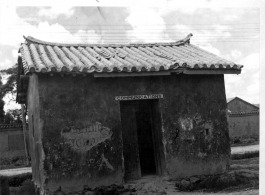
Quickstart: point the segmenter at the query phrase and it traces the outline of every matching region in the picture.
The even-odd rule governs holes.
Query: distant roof
[[[175,70],[180,68],[204,70],[207,69],[211,70],[216,69],[236,71],[240,71],[243,66],[229,61],[217,56],[194,45],[190,44],[191,33],[187,37],[176,42],[168,43],[122,44],[67,44],[46,42],[30,37],[25,37],[25,43],[21,44],[20,51],[23,63],[24,73],[35,72],[45,73],[50,72],[86,73],[97,72],[131,72],[166,71]]]
[[[237,99],[238,99],[244,102],[257,108],[258,110],[259,108],[259,104],[252,104],[238,97],[233,97],[225,99],[227,100],[227,104],[231,102],[232,100]]]
[[[230,97],[232,98],[227,98],[227,103],[228,103],[237,97]]]

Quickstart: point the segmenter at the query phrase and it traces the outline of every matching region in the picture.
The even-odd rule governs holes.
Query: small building
[[[27,135],[26,133],[26,138],[24,140],[23,128],[22,124],[0,124],[0,169],[7,169],[11,168],[22,167],[26,165],[27,155],[26,157],[25,144],[25,140],[27,140]]]
[[[129,179],[137,179],[148,174],[165,175],[172,179],[182,178],[197,175],[219,174],[225,171],[229,163],[230,154],[224,74],[240,74],[242,66],[221,58],[190,43],[191,34],[182,40],[170,43],[136,44],[65,44],[46,42],[30,37],[25,38],[25,43],[21,44],[18,62],[18,88],[17,101],[22,104],[26,104],[28,112],[30,143],[34,183],[39,187],[41,192],[53,192],[60,187],[62,191],[67,192],[82,190],[84,185],[92,188],[114,184],[121,185]]]
[[[248,137],[247,138],[255,137],[259,137],[259,108],[257,105],[247,102],[240,98],[236,97],[232,98],[227,99],[227,103],[229,118],[229,134],[231,138],[235,138],[233,137],[240,138]]]

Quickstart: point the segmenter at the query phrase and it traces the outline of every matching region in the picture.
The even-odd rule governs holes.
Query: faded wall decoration
[[[81,128],[77,128],[73,126],[63,128],[61,132],[61,135],[64,139],[65,143],[69,144],[74,151],[81,152],[85,152],[89,150],[93,147],[106,140],[111,138],[112,133],[110,129],[107,127],[102,126],[101,123],[97,122],[95,124],[87,127]]]
[[[191,131],[193,128],[193,120],[190,118],[179,118],[179,120],[178,120],[180,124],[182,130],[181,137],[184,140],[194,140],[195,138],[193,132]]]
[[[183,130],[185,131],[189,131],[193,129],[193,123],[192,119],[189,118],[185,119],[180,118],[179,121]]]

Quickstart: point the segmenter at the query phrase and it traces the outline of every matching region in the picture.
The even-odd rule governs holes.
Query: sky
[[[136,4],[137,6],[55,6],[19,6],[1,5],[0,10],[0,70],[8,68],[12,66],[16,63],[20,44],[24,42],[23,36],[29,36],[46,41],[64,43],[134,43],[163,42],[173,42],[184,38],[190,33],[192,33],[191,43],[233,62],[244,66],[240,75],[225,75],[225,85],[227,98],[233,97],[237,96],[251,103],[256,104],[260,103],[259,99],[260,67],[259,59],[260,55],[260,8],[256,5],[258,1],[252,1],[252,4],[247,4],[245,0],[239,1],[235,0],[230,2],[229,6],[219,3],[223,1],[211,0],[198,0],[192,7],[187,4],[178,4],[174,1],[169,0],[158,6],[154,3],[147,6]],[[7,103],[5,110],[14,107],[14,103]],[[192,1],[187,0],[186,3],[191,3]]]

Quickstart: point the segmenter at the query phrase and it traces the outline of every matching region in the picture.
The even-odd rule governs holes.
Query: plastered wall
[[[124,170],[123,163],[122,129],[121,125],[119,101],[115,100],[115,96],[120,96],[154,94],[163,94],[163,98],[159,99],[159,103],[162,122],[161,126],[163,147],[166,162],[164,173],[168,175],[173,179],[195,175],[220,173],[224,171],[228,162],[230,151],[227,119],[226,114],[226,101],[223,75],[180,75],[145,77],[97,78],[90,76],[83,77],[79,75],[75,77],[68,75],[62,77],[58,75],[51,76],[47,75],[39,75],[37,87],[30,86],[32,93],[29,100],[29,109],[39,114],[34,122],[39,129],[39,137],[30,140],[36,147],[31,149],[38,153],[34,158],[38,158],[34,165],[36,169],[42,167],[41,163],[43,162],[43,170],[40,174],[45,175],[45,179],[38,178],[35,173],[34,178],[41,182],[45,181],[44,188],[48,191],[54,191],[60,186],[66,192],[82,189],[85,184],[93,188],[98,186],[123,183]],[[33,95],[37,88],[39,95]],[[37,82],[33,80],[29,82]]]

